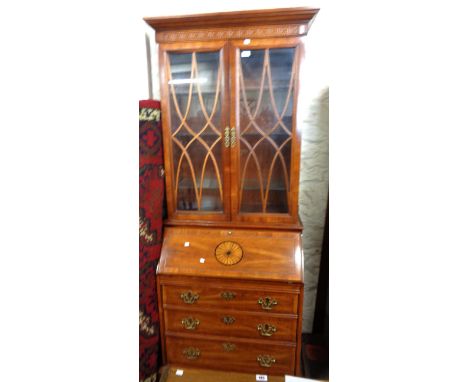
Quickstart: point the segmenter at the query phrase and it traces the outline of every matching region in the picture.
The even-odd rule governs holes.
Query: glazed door
[[[233,220],[246,222],[293,223],[297,222],[297,195],[299,164],[300,137],[296,129],[296,111],[299,61],[301,49],[299,39],[276,39],[275,41],[245,40],[233,42],[231,50],[231,82],[232,86],[231,97],[231,109],[235,110],[231,117],[231,124],[234,128],[235,141],[231,148],[231,157],[233,170],[232,185],[233,190],[232,201]]]
[[[222,221],[230,219],[229,166],[229,147],[225,146],[224,130],[229,123],[228,117],[227,54],[224,42],[206,42],[204,43],[160,44],[161,78],[163,127],[165,125],[164,143],[166,170],[166,182],[169,219]]]

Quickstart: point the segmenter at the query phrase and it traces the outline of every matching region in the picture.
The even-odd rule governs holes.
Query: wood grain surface
[[[279,345],[275,344],[255,342],[233,337],[226,337],[222,339],[185,337],[172,335],[166,336],[167,352],[168,359],[171,364],[213,369],[224,370],[228,369],[234,371],[249,371],[262,374],[266,373],[276,375],[287,374],[294,374],[295,364],[294,356],[295,352],[295,344],[289,344]],[[261,355],[273,357],[275,361],[269,367],[261,366],[256,358]],[[184,354],[184,349],[193,348],[199,350],[199,356],[195,359],[188,359]],[[226,351],[223,344],[231,344],[235,346],[235,350],[231,351]]]
[[[160,382],[214,382],[218,381],[227,382],[256,382],[256,375],[251,373],[228,372],[182,367],[183,368],[171,367],[165,367],[161,369],[161,378]],[[268,382],[284,382],[285,378],[282,376],[276,376],[268,375]],[[183,374],[180,376],[176,374],[177,370],[182,370]]]
[[[157,31],[177,30],[186,29],[199,29],[223,27],[227,27],[232,28],[264,25],[299,24],[307,25],[307,29],[320,9],[305,7],[297,7],[295,8],[284,8],[253,10],[230,12],[222,12],[199,14],[176,16],[152,17],[145,17],[144,20],[153,28]]]
[[[187,335],[196,334],[215,335],[233,337],[239,337],[256,338],[262,340],[266,340],[270,342],[281,341],[295,342],[296,338],[297,317],[287,317],[258,314],[235,312],[230,312],[221,310],[213,311],[193,311],[165,309],[165,313],[166,331],[167,335],[174,333],[182,333]],[[262,331],[258,329],[258,325],[266,324],[275,327],[275,332],[271,336],[261,335]],[[188,329],[181,323],[185,319],[197,320],[198,324],[192,328]]]
[[[262,313],[278,313],[296,315],[299,303],[299,296],[300,286],[289,285],[283,286],[261,283],[250,283],[242,281],[232,281],[228,283],[224,280],[220,279],[194,279],[190,280],[186,278],[182,279],[178,276],[174,281],[174,277],[160,276],[161,292],[165,308],[183,307],[185,309],[221,309],[226,312],[234,310],[238,311]],[[192,304],[184,303],[181,297],[182,294],[189,291],[195,293],[199,296],[198,300]],[[277,302],[271,309],[265,309],[258,303],[259,299],[265,300],[268,298]],[[236,297],[229,301],[222,299],[221,294],[226,291],[235,293]]]
[[[303,260],[299,233],[284,231],[280,232],[271,231],[234,230],[168,227],[165,230],[161,256],[158,268],[158,273],[168,275],[200,276],[224,278],[236,278],[279,281],[300,283],[303,279]],[[241,261],[233,266],[223,265],[215,259],[215,250],[219,243],[226,240],[237,242],[242,248],[244,253]]]

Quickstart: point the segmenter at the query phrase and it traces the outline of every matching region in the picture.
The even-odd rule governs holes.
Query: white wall
[[[303,332],[310,332],[312,328],[321,249],[328,190],[328,100],[329,70],[327,49],[329,45],[327,32],[328,22],[327,8],[322,5],[323,1],[289,1],[286,5],[285,1],[253,1],[240,0],[230,4],[210,1],[196,2],[183,0],[175,2],[169,1],[155,5],[154,2],[144,2],[141,9],[141,16],[161,16],[254,9],[305,6],[321,8],[306,38],[306,55],[301,70],[301,76],[298,118],[303,137],[302,142],[300,188],[300,213],[304,226],[303,240],[305,263],[305,288],[303,326]],[[160,99],[157,54],[153,30],[142,21],[141,42],[141,72],[139,73],[140,99]]]

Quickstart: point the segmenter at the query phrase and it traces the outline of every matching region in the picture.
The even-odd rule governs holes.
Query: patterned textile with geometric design
[[[161,247],[164,192],[162,142],[160,116],[160,101],[147,100],[139,102],[139,334],[139,382],[156,382],[160,347],[159,342],[159,320],[156,287],[156,268],[160,255]]]

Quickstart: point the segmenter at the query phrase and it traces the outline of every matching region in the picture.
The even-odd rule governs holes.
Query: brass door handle
[[[272,310],[274,306],[278,304],[278,303],[275,299],[268,296],[264,298],[260,297],[258,300],[258,304],[261,305],[262,309],[267,310]]]
[[[276,360],[273,356],[269,355],[258,355],[257,360],[260,366],[265,367],[271,367],[276,361]]]
[[[188,347],[183,350],[183,354],[186,358],[190,360],[194,360],[199,358],[201,353],[199,349],[197,348],[192,347]]]
[[[265,336],[270,337],[275,333],[276,333],[277,329],[275,326],[267,323],[262,323],[257,325],[257,329],[259,332],[261,336]]]
[[[224,132],[224,143],[226,148],[230,147],[230,129],[229,127],[225,127]]]
[[[220,294],[221,298],[222,298],[227,301],[233,300],[236,296],[236,292],[226,291]]]
[[[199,299],[199,295],[197,293],[190,291],[186,291],[181,294],[180,297],[186,304],[193,304]]]
[[[235,147],[236,141],[236,131],[235,127],[232,127],[230,131],[231,135],[230,144],[231,149],[233,147]]]
[[[197,319],[192,317],[186,317],[181,320],[182,325],[185,329],[190,330],[196,330],[200,323],[201,322]]]

